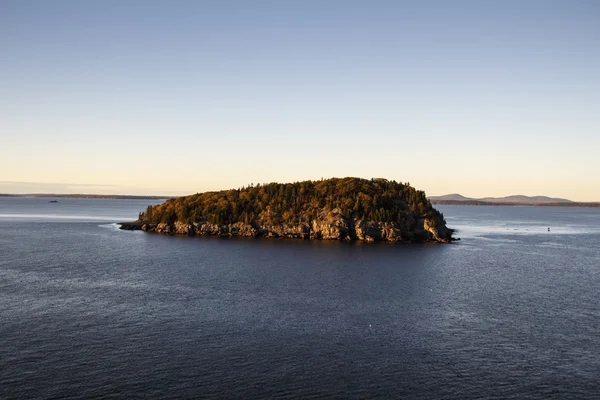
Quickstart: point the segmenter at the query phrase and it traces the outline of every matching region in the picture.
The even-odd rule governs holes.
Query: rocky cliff
[[[235,236],[252,237],[315,239],[375,242],[376,241],[399,242],[434,242],[447,243],[452,240],[452,229],[447,228],[445,224],[432,219],[422,218],[410,213],[399,222],[382,222],[343,218],[339,210],[334,210],[308,223],[290,224],[265,224],[237,222],[230,224],[217,224],[206,222],[199,222],[187,223],[176,221],[172,223],[147,223],[140,221],[121,223],[121,229],[128,230],[139,230],[156,233],[177,235],[200,236],[213,236],[230,237]]]

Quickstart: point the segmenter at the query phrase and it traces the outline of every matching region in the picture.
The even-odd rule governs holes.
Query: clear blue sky
[[[242,186],[252,182],[291,181],[337,176],[383,177],[413,184],[431,195],[459,192],[470,197],[517,194],[559,196],[587,202],[600,199],[600,1],[259,1],[61,1],[0,0],[0,192],[33,191],[180,194]]]

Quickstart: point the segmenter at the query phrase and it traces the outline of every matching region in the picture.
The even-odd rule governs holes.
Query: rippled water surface
[[[594,398],[600,393],[600,209],[441,206],[450,227],[458,228],[461,241],[451,245],[405,245],[257,239],[182,238],[118,230],[114,222],[135,219],[149,200],[60,199],[57,204],[41,198],[0,198],[0,398],[287,398]]]

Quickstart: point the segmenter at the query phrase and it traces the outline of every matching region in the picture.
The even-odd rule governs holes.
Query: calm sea
[[[600,398],[600,209],[439,206],[462,240],[452,245],[399,245],[290,240],[195,238],[165,236],[118,230],[114,222],[134,219],[151,201],[141,200],[58,199],[58,204],[41,198],[0,198],[0,398],[319,398],[583,399]]]

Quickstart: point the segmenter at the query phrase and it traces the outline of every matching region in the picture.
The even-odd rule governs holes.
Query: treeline
[[[214,192],[207,192],[168,200],[162,204],[148,207],[146,211],[139,214],[139,220],[146,223],[173,223],[177,221],[188,223],[205,221],[220,225],[238,222],[269,224],[293,224],[312,221],[338,209],[344,218],[386,222],[398,222],[410,211],[418,216],[443,221],[443,215],[433,208],[423,191],[417,190],[410,185],[384,179],[333,178],[325,180],[290,183],[273,183],[252,185],[236,189]]]

